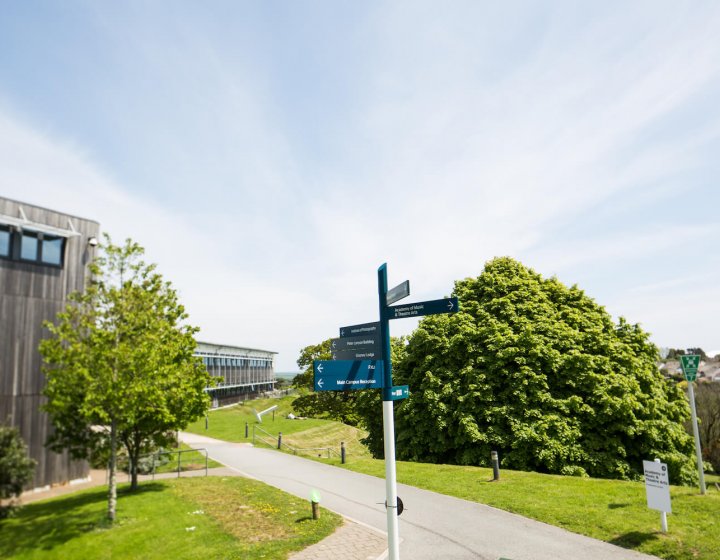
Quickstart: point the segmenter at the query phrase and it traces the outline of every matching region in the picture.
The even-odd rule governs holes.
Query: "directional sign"
[[[339,350],[332,353],[332,360],[382,360],[380,349],[371,349],[351,349]]]
[[[386,295],[386,304],[391,305],[396,302],[410,295],[409,279],[388,291]]]
[[[334,353],[339,351],[351,349],[354,350],[370,350],[380,353],[380,342],[378,334],[372,334],[374,335],[347,337],[335,339],[331,339],[331,352]]]
[[[367,323],[342,327],[339,328],[341,338],[363,335],[379,335],[380,326],[379,322],[370,322],[372,323]]]
[[[390,306],[386,308],[386,319],[395,319],[438,314],[449,313],[454,313],[458,311],[458,301],[456,297],[427,301],[404,305]]]
[[[383,361],[377,360],[359,360],[325,361],[315,360],[314,365],[314,391],[339,391],[378,388],[383,388],[383,376],[384,372]]]
[[[393,386],[390,391],[390,400],[401,400],[409,397],[409,387],[406,385],[402,386]]]
[[[681,366],[685,377],[687,381],[695,381],[697,373],[699,366],[701,355],[684,355],[680,356]]]

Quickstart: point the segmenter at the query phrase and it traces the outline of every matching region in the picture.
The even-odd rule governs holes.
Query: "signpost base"
[[[384,438],[386,494],[387,513],[388,544],[389,560],[399,560],[399,531],[397,511],[397,495],[394,428],[394,414],[393,401],[383,401],[383,416]]]

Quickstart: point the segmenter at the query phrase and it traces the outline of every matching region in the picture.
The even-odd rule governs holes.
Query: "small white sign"
[[[671,502],[669,484],[669,479],[667,466],[665,463],[643,460],[647,504],[649,508],[668,513],[671,513]]]

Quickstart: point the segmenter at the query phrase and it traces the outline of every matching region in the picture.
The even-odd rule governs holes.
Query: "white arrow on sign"
[[[344,335],[344,329],[341,329],[340,334],[341,337],[345,336]]]
[[[322,389],[323,385],[323,381],[322,378],[320,378],[317,383],[320,388]]]
[[[317,368],[318,373],[322,374],[323,370],[323,365],[322,363],[318,365]]]
[[[448,309],[451,310],[452,310],[454,306],[452,301],[449,301],[448,304]]]
[[[334,339],[332,343],[332,348],[335,348],[337,343]],[[342,337],[342,332],[341,335]]]

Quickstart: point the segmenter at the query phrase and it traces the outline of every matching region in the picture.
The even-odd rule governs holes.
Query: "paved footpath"
[[[497,560],[501,558],[516,560],[649,560],[657,558],[625,549],[484,505],[447,496],[400,484],[397,489],[406,509],[400,518],[401,556],[402,560],[461,560],[468,559]],[[386,529],[384,480],[268,449],[261,449],[242,444],[234,444],[182,432],[181,439],[193,447],[207,449],[211,457],[240,472],[307,500],[313,488],[321,493],[321,505],[350,519],[381,531]],[[358,558],[337,550],[334,556],[312,556],[313,559],[335,558],[339,559]],[[352,543],[346,550],[353,551]]]

